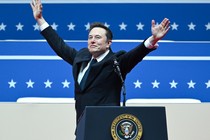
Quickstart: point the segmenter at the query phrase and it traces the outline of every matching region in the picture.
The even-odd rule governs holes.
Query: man
[[[45,20],[42,14],[42,5],[40,0],[33,0],[31,4],[32,9],[34,17],[40,27],[41,33],[47,41],[51,47],[57,54],[59,56],[71,65],[73,69],[73,74],[75,82],[75,95],[76,105],[75,105],[77,116],[77,124],[86,106],[120,106],[120,96],[122,84],[121,79],[115,71],[113,67],[113,59],[115,58],[118,60],[122,75],[123,79],[125,79],[127,74],[149,53],[157,48],[158,46],[156,43],[166,35],[170,28],[170,21],[166,18],[158,25],[156,25],[154,20],[152,20],[151,31],[152,35],[142,43],[133,49],[123,54],[120,53],[116,54],[112,51],[110,47],[112,43],[112,34],[111,30],[102,24],[98,23],[92,24],[89,31],[88,40],[88,48],[84,48],[80,50],[77,50],[67,45],[64,41],[49,25]],[[96,59],[96,63],[92,65],[93,59]],[[87,77],[87,79],[84,83],[84,77]]]

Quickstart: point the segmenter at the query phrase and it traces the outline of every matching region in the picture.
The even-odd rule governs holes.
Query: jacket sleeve
[[[73,65],[73,62],[75,57],[77,53],[77,52],[78,51],[73,48],[69,46],[64,41],[55,31],[55,29],[54,31],[50,25],[49,27],[48,27],[41,32],[42,35],[46,40],[50,46],[58,56],[59,56],[64,60],[68,62],[69,64]]]
[[[119,58],[119,62],[121,70],[124,76],[128,73],[140,62],[141,62],[144,57],[152,51],[156,49],[150,49],[145,47],[144,42],[146,41],[144,41],[141,43],[136,47],[126,53]]]

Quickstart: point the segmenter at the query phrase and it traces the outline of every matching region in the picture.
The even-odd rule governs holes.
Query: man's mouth
[[[94,45],[90,45],[90,48],[96,48],[98,46]]]

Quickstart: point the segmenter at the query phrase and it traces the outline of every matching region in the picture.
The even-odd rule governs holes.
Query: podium
[[[76,132],[76,140],[132,140],[138,140],[141,136],[140,140],[168,140],[166,118],[165,107],[129,107],[109,106],[87,106],[82,117],[78,124]],[[122,130],[122,126],[127,123],[135,123],[133,124],[127,125],[127,136]],[[113,138],[113,136],[118,135],[118,131],[123,138]],[[132,134],[128,134],[130,130],[133,131]],[[128,127],[133,126],[131,128],[135,130],[132,130]],[[134,135],[139,135],[135,138]],[[117,126],[118,123],[121,126]],[[138,128],[134,128],[135,125]],[[116,129],[116,133],[114,132]],[[140,125],[139,122],[137,122],[140,121]]]

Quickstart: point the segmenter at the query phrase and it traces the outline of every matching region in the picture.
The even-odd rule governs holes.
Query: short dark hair
[[[89,33],[93,28],[98,27],[102,28],[106,30],[106,35],[108,40],[112,40],[113,39],[113,35],[111,30],[102,23],[100,22],[95,22],[91,24],[89,29]]]

